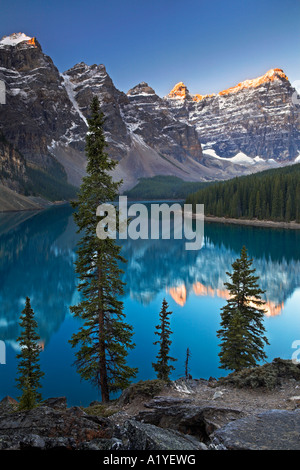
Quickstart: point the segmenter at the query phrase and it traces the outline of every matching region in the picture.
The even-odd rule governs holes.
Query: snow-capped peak
[[[22,42],[26,41],[28,44],[35,45],[35,38],[30,37],[25,34],[20,32],[21,33],[14,33],[9,36],[5,36],[1,39],[0,44],[1,45],[15,46],[16,45]]]

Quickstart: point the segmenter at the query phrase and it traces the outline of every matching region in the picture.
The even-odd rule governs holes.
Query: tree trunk
[[[109,402],[109,394],[107,373],[106,360],[105,336],[104,331],[105,331],[104,318],[104,312],[102,303],[103,299],[102,284],[102,271],[100,265],[98,268],[98,286],[99,308],[99,366],[100,386],[101,390],[102,402]]]

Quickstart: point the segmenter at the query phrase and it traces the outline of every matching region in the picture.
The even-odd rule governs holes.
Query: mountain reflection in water
[[[143,328],[148,319],[142,316],[150,309],[156,325],[161,298],[166,297],[173,311],[176,306],[184,311],[187,319],[192,315],[190,299],[198,303],[204,299],[221,299],[219,304],[210,304],[210,314],[215,318],[210,337],[214,337],[221,306],[229,296],[224,283],[228,280],[226,273],[240,253],[242,246],[246,246],[260,280],[261,288],[266,291],[264,296],[267,303],[267,315],[271,322],[285,313],[285,304],[300,286],[300,254],[299,247],[300,235],[299,231],[205,223],[204,247],[198,251],[186,251],[185,240],[122,240],[122,255],[129,261],[123,266],[125,286],[124,301],[125,311],[136,332],[134,340],[138,351],[145,338]],[[52,337],[58,337],[67,321],[73,321],[70,329],[77,327],[69,312],[69,306],[78,301],[74,268],[78,237],[72,215],[72,209],[67,205],[35,213],[0,214],[0,297],[1,301],[0,322],[0,338],[15,351],[19,349],[16,340],[19,335],[19,317],[24,306],[26,295],[30,297],[36,316],[41,343],[46,353]],[[68,336],[58,340],[66,345],[73,331],[68,331]],[[147,330],[149,344],[153,342],[152,333]],[[145,369],[144,376],[149,373],[149,369]],[[153,327],[149,322],[148,329]]]

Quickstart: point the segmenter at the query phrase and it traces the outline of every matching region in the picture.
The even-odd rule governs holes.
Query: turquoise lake
[[[292,343],[300,339],[300,231],[205,223],[204,247],[198,251],[185,251],[185,240],[127,240],[122,242],[122,255],[129,261],[123,266],[126,285],[123,299],[127,322],[134,326],[136,348],[129,354],[128,363],[140,369],[136,380],[153,379],[155,375],[152,365],[157,352],[154,333],[162,301],[165,296],[171,310],[172,346],[171,355],[177,359],[172,379],[183,377],[185,355],[187,346],[191,352],[190,368],[193,378],[219,377],[228,373],[218,367],[219,340],[216,336],[220,321],[220,308],[225,305],[228,294],[224,285],[227,280],[226,271],[231,271],[231,264],[239,255],[243,244],[247,247],[265,293],[268,311],[265,317],[265,325],[270,345],[265,348],[269,360],[278,357],[290,359],[295,351]],[[68,341],[80,325],[80,321],[73,318],[68,307],[78,301],[74,268],[78,238],[70,206],[60,206],[36,213],[18,213],[0,214],[0,339],[6,344],[6,364],[0,364],[0,399],[7,395],[18,397],[18,391],[15,387],[17,342],[19,331],[19,317],[23,309],[26,296],[30,297],[39,327],[38,331],[42,342],[41,367],[45,373],[42,392],[44,398],[55,396],[67,396],[68,405],[87,405],[92,401],[100,398],[96,390],[87,382],[82,382],[73,365],[74,353]]]

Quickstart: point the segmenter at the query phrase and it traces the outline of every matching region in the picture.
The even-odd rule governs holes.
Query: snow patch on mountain
[[[235,156],[227,158],[219,156],[214,149],[210,148],[206,148],[206,146],[204,143],[203,147],[203,151],[204,155],[207,155],[216,159],[225,161],[240,165],[246,166],[250,166],[260,164],[270,164],[271,166],[278,165],[280,165],[273,159],[269,159],[265,160],[259,156],[257,156],[253,158],[248,156],[244,153],[242,152],[238,152]],[[298,156],[300,162],[300,155],[299,157]]]
[[[5,36],[1,39],[0,44],[6,46],[6,45],[13,46],[14,46],[24,41],[29,41],[33,39],[23,33],[15,33],[9,36]]]
[[[75,98],[74,85],[70,80],[70,77],[69,79],[68,75],[61,74],[62,79],[63,77],[64,82],[64,86],[67,92],[69,98],[75,110],[79,115],[81,118],[85,123],[88,127],[88,122],[87,120],[79,108],[78,104]]]

